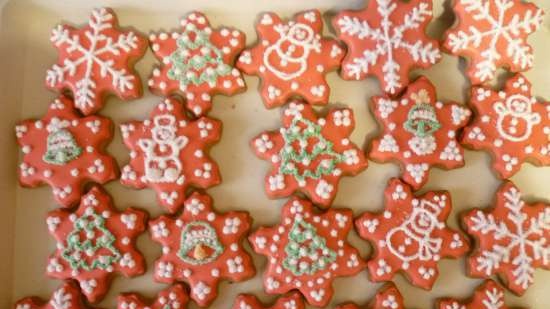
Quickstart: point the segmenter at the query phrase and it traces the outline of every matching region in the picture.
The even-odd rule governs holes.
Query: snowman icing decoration
[[[145,167],[145,179],[150,182],[157,183],[183,183],[185,176],[181,175],[182,169],[182,164],[179,158],[179,153],[188,144],[188,138],[184,136],[176,136],[177,130],[175,125],[177,121],[173,115],[162,115],[154,117],[154,126],[151,130],[152,134],[152,139],[140,139],[138,142],[139,147],[142,149],[145,155],[144,163]]]
[[[497,125],[497,130],[502,137],[513,142],[520,142],[529,138],[532,132],[533,126],[541,122],[541,118],[539,114],[532,111],[532,104],[536,102],[534,98],[530,99],[522,94],[517,94],[509,97],[505,103],[499,102],[494,105],[494,111],[498,114]]]

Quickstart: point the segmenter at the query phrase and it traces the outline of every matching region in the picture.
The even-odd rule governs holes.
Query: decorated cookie
[[[506,181],[496,194],[496,199],[494,208],[487,210],[473,209],[464,216],[463,221],[468,233],[477,239],[477,250],[468,258],[468,274],[480,278],[489,278],[495,274],[500,276],[508,289],[521,296],[534,281],[534,273],[536,268],[550,270],[550,204],[540,202],[532,204],[526,204],[523,200],[520,192],[513,183]]]
[[[119,295],[117,299],[117,309],[184,309],[189,300],[186,292],[183,286],[178,284],[175,284],[158,293],[158,294],[154,301],[150,302],[145,301],[139,294],[133,293],[127,293]]]
[[[357,250],[347,242],[347,236],[352,227],[353,214],[350,209],[329,210],[321,214],[316,214],[310,201],[294,197],[285,204],[282,210],[281,223],[271,227],[262,227],[248,237],[256,253],[266,256],[268,260],[267,269],[264,274],[264,289],[269,294],[282,294],[292,290],[299,290],[310,305],[320,307],[326,306],[332,297],[333,293],[332,283],[336,277],[351,276],[360,272],[365,266]]]
[[[204,117],[194,120],[190,119],[186,114],[181,103],[174,98],[166,98],[163,102],[159,103],[152,112],[150,118],[143,121],[134,121],[121,125],[122,134],[125,144],[130,150],[131,162],[122,169],[121,183],[137,188],[152,187],[157,193],[157,200],[165,209],[172,213],[178,210],[185,200],[185,192],[190,185],[201,188],[207,188],[220,183],[221,179],[217,164],[208,155],[208,150],[210,146],[219,140],[221,132],[221,122],[213,119]]]
[[[305,309],[305,305],[303,300],[301,296],[298,292],[292,292],[277,299],[275,303],[271,306],[267,306],[258,300],[258,298],[253,295],[247,294],[239,294],[235,301],[232,309]]]
[[[300,191],[308,195],[313,202],[325,208],[330,206],[336,194],[339,181],[342,176],[356,175],[367,167],[367,162],[361,150],[348,139],[355,125],[352,109],[332,109],[325,118],[318,117],[311,105],[296,101],[292,101],[282,115],[282,128],[276,131],[265,132],[254,138],[251,142],[251,146],[259,158],[271,162],[273,167],[265,179],[265,189],[269,198],[278,198],[290,196],[296,191]]]
[[[475,85],[491,81],[495,76],[497,69],[501,67],[506,67],[513,72],[520,72],[529,70],[533,65],[533,51],[531,46],[527,44],[527,38],[541,26],[544,13],[535,4],[522,0],[455,0],[453,8],[457,21],[454,27],[447,31],[444,41],[444,48],[451,54],[468,58],[469,62],[467,73],[471,83]]]
[[[341,73],[342,78],[349,80],[361,80],[370,75],[376,76],[380,82],[383,91],[393,96],[400,93],[409,83],[409,71],[415,68],[429,68],[441,59],[438,41],[426,36],[426,28],[433,16],[431,0],[373,0],[368,2],[368,7],[360,11],[343,11],[333,18],[333,24],[339,38],[345,42],[349,50],[343,61]]]
[[[493,168],[501,178],[508,179],[520,170],[522,163],[529,162],[541,166],[550,166],[550,103],[537,101],[531,92],[531,85],[526,78],[518,74],[507,81],[504,89],[497,92],[485,87],[473,87],[471,93],[471,104],[474,108],[476,113],[474,120],[464,131],[461,142],[465,145],[477,150],[486,150],[492,152],[493,162]]]
[[[105,98],[108,94],[116,94],[120,99],[127,100],[138,98],[142,93],[142,86],[138,75],[134,72],[133,64],[144,55],[147,48],[147,40],[134,31],[119,30],[116,14],[111,8],[100,8],[92,11],[88,25],[79,29],[66,25],[59,25],[53,29],[50,40],[57,49],[59,54],[57,64],[47,71],[46,86],[59,91],[67,89],[71,91],[74,97],[75,105],[83,114],[88,115],[96,112],[103,106]]]
[[[100,183],[105,183],[118,177],[118,169],[115,159],[105,153],[104,149],[112,138],[112,124],[110,120],[99,116],[92,116],[82,117],[74,110],[72,101],[63,95],[51,103],[45,116],[39,120],[26,120],[16,125],[16,134],[17,140],[23,154],[22,161],[19,167],[19,181],[22,186],[33,187],[46,183],[52,187],[55,200],[64,207],[72,207],[80,200],[84,184],[89,181]]]
[[[199,12],[191,12],[186,18],[181,20],[182,31],[152,33],[149,38],[151,47],[157,59],[161,61],[161,65],[154,69],[148,83],[151,91],[156,94],[166,96],[176,93],[182,95],[186,98],[186,107],[197,116],[203,115],[211,109],[212,96],[216,94],[232,95],[245,90],[246,86],[240,72],[233,67],[237,54],[245,47],[245,35],[241,31],[225,27],[217,29],[212,29],[206,16]]]
[[[461,301],[451,298],[445,298],[438,300],[437,309],[506,309],[510,308],[504,304],[504,291],[502,287],[492,280],[487,280],[475,290],[473,297],[468,301]]]
[[[391,281],[382,287],[377,293],[373,300],[366,305],[360,307],[353,303],[347,303],[337,306],[336,309],[358,309],[362,308],[369,309],[404,309],[404,303],[403,298],[401,294],[395,285]]]
[[[373,160],[381,162],[398,161],[401,167],[404,180],[415,189],[419,189],[427,182],[430,168],[436,166],[448,169],[458,168],[464,166],[464,153],[463,149],[457,140],[458,136],[457,131],[467,124],[471,114],[470,110],[455,103],[444,103],[437,101],[435,88],[427,78],[421,77],[410,85],[402,96],[394,100],[386,96],[375,97],[372,102],[372,110],[379,123],[383,127],[380,135],[373,141],[369,156]]]
[[[290,21],[284,21],[274,13],[266,13],[262,15],[256,26],[258,41],[256,45],[242,52],[237,63],[237,67],[247,74],[258,75],[261,79],[261,87],[260,92],[266,107],[271,108],[283,105],[291,98],[295,96],[300,96],[311,104],[328,104],[330,90],[325,78],[326,74],[338,68],[344,55],[344,51],[336,40],[322,37],[323,23],[321,13],[317,10],[309,10],[298,14]]]
[[[183,211],[178,218],[162,216],[150,222],[150,232],[154,241],[162,244],[162,255],[155,263],[155,270],[154,277],[157,282],[170,283],[177,281],[185,281],[191,286],[191,298],[200,306],[207,306],[216,298],[218,284],[223,278],[237,283],[255,276],[255,269],[251,258],[241,245],[250,228],[252,220],[247,212],[229,212],[222,214],[214,212],[211,197],[194,192],[185,202]]]
[[[83,302],[82,295],[76,283],[72,281],[66,281],[55,291],[54,291],[49,301],[44,301],[37,297],[27,297],[15,302],[14,309],[86,309],[90,308]]]
[[[446,221],[451,211],[451,197],[447,191],[429,192],[419,197],[414,196],[411,187],[396,178],[390,180],[384,194],[386,202],[385,212],[377,214],[367,212],[363,214],[354,222],[360,236],[371,242],[375,249],[375,254],[368,264],[370,279],[375,282],[390,281],[398,271],[402,271],[413,285],[430,290],[438,276],[438,261],[443,258],[457,258],[465,254],[469,249],[469,245],[465,237],[458,232],[447,227]]]
[[[124,212],[118,212],[114,207],[110,196],[98,186],[94,186],[82,198],[80,205],[76,211],[58,210],[49,212],[46,220],[50,233],[57,242],[57,249],[49,258],[47,268],[47,275],[52,278],[63,279],[74,279],[78,281],[83,293],[90,302],[99,302],[108,291],[114,272],[120,273],[127,277],[132,277],[143,274],[145,270],[145,264],[142,256],[135,246],[136,239],[145,229],[145,223],[147,219],[147,212],[128,207]]]

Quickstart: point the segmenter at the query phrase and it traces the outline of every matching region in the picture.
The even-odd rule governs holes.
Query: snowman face
[[[159,116],[155,118],[154,123],[155,121],[155,126],[152,130],[152,136],[155,141],[160,142],[166,142],[173,141],[176,137],[176,128],[174,127],[175,119],[170,115],[162,115],[164,116]]]
[[[411,228],[416,232],[420,234],[428,234],[435,229],[437,220],[436,216],[425,209],[419,208],[415,208],[411,216],[410,223],[411,221]]]
[[[313,41],[314,37],[314,33],[312,29],[308,25],[302,24],[295,24],[289,29],[288,34],[288,38],[291,43],[296,45],[300,45],[307,44]]]
[[[529,113],[531,110],[531,104],[530,100],[526,97],[522,95],[516,95],[509,97],[506,103],[506,105],[511,114],[522,114]]]

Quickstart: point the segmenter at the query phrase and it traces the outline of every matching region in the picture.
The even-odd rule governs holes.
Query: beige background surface
[[[43,87],[45,72],[56,59],[56,52],[49,42],[50,29],[61,20],[78,24],[86,23],[91,8],[103,5],[114,7],[123,26],[131,25],[146,34],[151,30],[172,29],[178,25],[178,19],[192,9],[204,10],[214,26],[232,25],[246,32],[248,45],[256,41],[254,25],[258,12],[273,11],[287,17],[303,9],[316,8],[322,10],[327,18],[343,8],[361,9],[365,4],[362,0],[333,0],[299,1],[293,0],[263,1],[182,1],[154,0],[138,1],[87,1],[11,0],[3,8],[0,20],[0,98],[1,102],[0,141],[0,190],[2,215],[0,221],[0,307],[5,308],[15,300],[28,295],[48,297],[60,282],[44,277],[46,258],[55,245],[48,235],[44,218],[47,211],[54,209],[50,188],[22,189],[16,183],[17,150],[13,130],[15,122],[20,119],[40,117],[47,110],[47,105],[56,95]],[[217,200],[215,207],[220,210],[236,209],[249,211],[255,219],[254,226],[278,223],[280,205],[286,200],[268,200],[264,194],[262,181],[269,164],[254,157],[248,146],[249,140],[261,130],[278,128],[280,109],[265,110],[257,91],[258,81],[257,77],[247,77],[248,92],[232,97],[216,97],[211,116],[223,120],[224,128],[221,142],[211,150],[221,169],[224,184],[207,191]],[[482,152],[466,152],[466,168],[450,171],[432,170],[429,182],[422,191],[438,189],[450,190],[455,208],[449,221],[452,227],[458,227],[456,213],[472,207],[489,205],[499,182],[489,168],[489,155]],[[351,207],[356,215],[366,210],[375,211],[383,209],[382,195],[387,179],[398,174],[397,166],[391,164],[379,165],[371,162],[369,168],[358,177],[343,179],[334,207]],[[411,308],[432,308],[434,299],[444,296],[466,297],[480,281],[465,277],[464,259],[442,261],[440,277],[431,293],[414,287],[399,276],[394,280],[406,298],[406,305]],[[354,143],[363,144],[376,132],[376,124],[367,107],[367,99],[380,93],[377,81],[373,79],[357,82],[346,82],[333,73],[327,77],[332,89],[331,102],[351,106],[355,111],[357,127],[352,136]],[[469,86],[462,72],[464,63],[457,58],[446,55],[442,61],[431,69],[412,73],[427,75],[436,85],[440,100],[465,102]],[[550,58],[547,51],[550,46],[550,18],[546,18],[544,26],[529,39],[535,48],[535,67],[525,75],[534,83],[535,96],[550,100]],[[159,100],[146,90],[142,99],[127,103],[111,97],[101,114],[112,118],[117,124],[130,119],[144,119]],[[528,198],[550,199],[550,168],[537,168],[526,164],[513,180]],[[348,300],[363,303],[372,297],[379,286],[368,281],[365,271],[354,277],[336,280],[336,293],[329,307]],[[266,260],[255,254],[258,275],[252,280],[237,284],[221,283],[219,296],[211,308],[229,308],[238,292],[255,293],[265,300],[274,300],[262,292],[261,279]],[[124,187],[115,181],[106,185],[119,209],[133,205],[148,210],[154,218],[162,212],[155,202],[153,190],[136,191]],[[131,279],[117,277],[101,307],[114,308],[116,295],[123,291],[138,291],[150,297],[164,286],[152,281],[152,267],[145,275]],[[550,272],[536,272],[536,282],[521,299],[506,293],[510,305],[542,309],[550,308]],[[431,35],[439,39],[454,20],[447,1],[434,0],[434,20],[428,29]],[[150,267],[160,252],[160,247],[143,234],[138,243]],[[129,159],[118,130],[109,150],[122,165]],[[136,65],[143,79],[148,76],[154,59],[149,51],[144,60]],[[370,247],[353,233],[351,240],[361,251],[363,257],[369,257]],[[550,13],[550,0],[533,1]]]

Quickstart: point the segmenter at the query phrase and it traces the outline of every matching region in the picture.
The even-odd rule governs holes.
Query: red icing
[[[154,301],[147,301],[137,293],[125,293],[118,296],[117,301],[117,308],[120,309],[185,309],[189,299],[184,287],[179,284],[175,284],[159,292]]]
[[[53,292],[49,301],[45,301],[37,297],[28,297],[21,299],[15,303],[13,309],[57,309],[61,308],[66,309],[83,309],[92,308],[85,305],[82,295],[76,283],[72,281],[65,281]]]
[[[475,289],[472,299],[465,301],[461,301],[451,298],[444,298],[437,301],[438,309],[506,309],[510,308],[504,304],[504,289],[497,283],[491,280],[488,280]]]
[[[256,296],[249,294],[239,294],[234,302],[233,309],[305,309],[305,305],[303,300],[301,296],[298,292],[292,292],[278,298],[271,306],[267,306],[259,300]]]
[[[374,298],[367,304],[363,306],[359,306],[353,303],[348,303],[342,304],[337,306],[336,309],[358,309],[362,308],[369,309],[404,309],[404,303],[403,298],[401,294],[395,285],[391,281],[382,287],[376,294]]]

